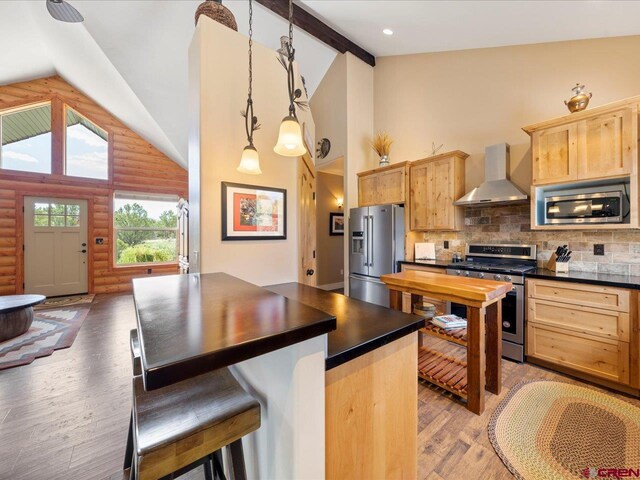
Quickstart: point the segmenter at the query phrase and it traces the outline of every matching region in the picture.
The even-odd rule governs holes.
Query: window
[[[65,143],[66,149],[66,164],[65,171],[66,175],[87,178],[108,180],[108,133],[71,108],[66,105],[66,139]]]
[[[33,105],[4,113],[0,113],[0,129],[2,140],[0,151],[0,168],[5,169],[41,173],[51,173],[51,103]]]
[[[39,203],[35,203],[34,214],[34,227],[79,227],[80,206],[77,204],[53,203]]]
[[[177,233],[178,229],[177,210],[178,197],[144,194],[117,192],[114,199],[114,229],[116,242],[115,255],[115,265],[126,265],[173,262],[177,261]]]

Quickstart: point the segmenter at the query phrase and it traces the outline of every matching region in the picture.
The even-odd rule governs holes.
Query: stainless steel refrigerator
[[[385,284],[381,282],[379,277],[385,274],[397,272],[397,262],[404,259],[404,207],[396,205],[376,206],[350,209],[349,226],[350,254],[349,263],[349,293],[351,297],[383,306],[389,307],[389,293]]]

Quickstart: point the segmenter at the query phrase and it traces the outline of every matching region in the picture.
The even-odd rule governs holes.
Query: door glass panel
[[[79,226],[79,217],[77,216],[67,216],[66,219],[66,226],[69,227],[75,227]]]
[[[64,204],[60,204],[52,203],[50,206],[50,211],[51,215],[64,215],[65,213],[65,208]]]
[[[45,227],[49,226],[49,216],[47,215],[35,215],[34,218],[34,226]]]
[[[71,215],[78,216],[80,213],[80,205],[69,204],[67,205],[66,206],[66,213],[67,215]]]
[[[47,203],[35,203],[35,207],[34,210],[36,215],[48,215],[49,213],[49,204]]]
[[[51,226],[56,227],[64,227],[65,225],[65,217],[63,216],[55,216],[51,215],[50,220]]]

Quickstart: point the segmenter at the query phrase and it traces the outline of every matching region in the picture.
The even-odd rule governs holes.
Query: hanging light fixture
[[[302,108],[306,108],[306,102],[302,102],[298,100],[302,94],[301,89],[295,89],[295,82],[293,65],[295,54],[295,50],[293,47],[293,5],[292,0],[289,0],[289,34],[288,41],[285,42],[286,37],[283,37],[281,52],[286,53],[286,65],[283,59],[281,62],[287,71],[288,81],[288,91],[290,103],[289,108],[289,114],[283,119],[280,127],[278,140],[273,152],[283,156],[294,157],[303,155],[307,152],[303,141],[301,128],[296,113],[296,104]]]
[[[241,113],[245,120],[245,128],[247,136],[248,144],[243,150],[237,172],[256,175],[263,173],[260,168],[258,152],[253,143],[253,133],[260,128],[257,117],[254,115],[252,95],[252,0],[249,0],[249,48],[248,52],[249,78],[248,94],[246,110]]]

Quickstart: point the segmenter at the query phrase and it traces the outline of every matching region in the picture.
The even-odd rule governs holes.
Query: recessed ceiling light
[[[386,35],[393,35],[394,31],[388,28],[384,28],[386,29],[383,29],[383,33]]]

